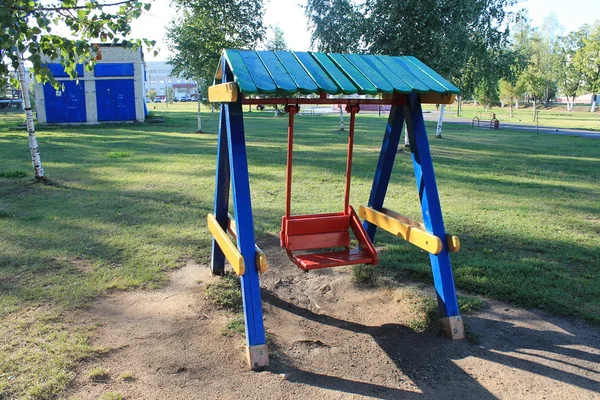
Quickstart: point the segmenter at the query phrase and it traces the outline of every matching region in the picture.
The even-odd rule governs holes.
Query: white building
[[[163,61],[148,61],[146,64],[146,91],[155,90],[158,97],[162,98],[166,97],[168,87],[169,88],[173,88],[173,94],[175,95],[179,93],[191,95],[197,93],[197,85],[195,81],[172,75],[172,66]]]

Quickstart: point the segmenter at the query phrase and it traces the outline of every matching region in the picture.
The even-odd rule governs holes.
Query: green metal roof
[[[298,93],[305,94],[315,93],[342,94],[367,94],[371,95],[414,92],[421,93],[460,94],[459,89],[415,57],[409,56],[370,55],[309,52],[264,51],[225,49],[222,58],[228,65],[232,72],[241,92],[245,94],[272,94],[287,96]],[[216,79],[221,80],[220,66]]]

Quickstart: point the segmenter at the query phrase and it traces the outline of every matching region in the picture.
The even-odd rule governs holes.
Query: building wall
[[[148,61],[146,64],[146,91],[155,90],[158,96],[165,97],[168,88],[173,88],[173,94],[181,93],[190,94],[197,93],[197,89],[186,87],[177,87],[181,84],[196,84],[196,82],[192,80],[172,75],[172,66],[163,61]]]
[[[114,46],[101,46],[102,59],[97,61],[97,64],[104,64],[127,63],[133,64],[134,68],[134,76],[128,76],[95,77],[94,71],[84,71],[83,76],[77,79],[85,81],[85,104],[87,116],[87,123],[98,123],[96,80],[119,79],[134,79],[135,107],[135,119],[140,122],[145,121],[145,115],[144,64],[141,49],[136,50],[126,49],[122,47]],[[35,88],[37,112],[37,118],[40,123],[47,123],[46,108],[43,85],[36,83]],[[69,80],[71,78],[56,78],[59,81]],[[55,60],[45,60],[48,62],[60,62]]]

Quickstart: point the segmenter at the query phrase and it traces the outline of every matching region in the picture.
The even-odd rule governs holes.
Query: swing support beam
[[[336,257],[344,261],[377,264],[378,256],[372,244],[378,227],[399,236],[429,252],[431,266],[443,331],[452,339],[464,339],[463,321],[459,311],[449,252],[459,251],[460,243],[457,237],[446,234],[428,139],[421,107],[422,103],[445,104],[453,103],[456,91],[434,86],[440,82],[451,85],[411,58],[396,58],[396,62],[421,78],[421,82],[429,82],[429,92],[420,93],[415,89],[420,82],[412,81],[412,93],[396,92],[390,95],[382,92],[381,98],[328,98],[323,91],[318,98],[285,97],[277,98],[249,98],[241,90],[250,87],[245,93],[253,93],[251,81],[243,77],[251,71],[257,78],[260,64],[252,64],[255,69],[245,70],[239,60],[223,58],[217,76],[217,83],[209,91],[210,101],[221,102],[217,150],[216,180],[213,212],[208,220],[213,234],[211,268],[212,274],[224,274],[226,258],[237,264],[240,275],[246,336],[246,354],[249,367],[255,371],[269,366],[268,352],[263,319],[259,273],[266,271],[266,260],[261,250],[256,246],[255,239],[242,108],[243,104],[285,104],[290,112],[288,158],[287,196],[281,238],[288,251],[311,249],[315,234],[320,235],[319,243],[331,242],[337,247],[346,247],[348,251],[338,254],[300,254],[297,259],[299,266],[310,269],[342,265]],[[367,207],[360,207],[358,215],[349,204],[349,197],[352,156],[352,131],[349,138],[349,155],[346,170],[348,178],[345,189],[344,210],[339,213],[311,215],[291,215],[291,178],[294,117],[302,104],[345,104],[353,128],[355,115],[361,104],[392,105],[384,136]],[[404,125],[410,141],[410,150],[423,221],[419,223],[385,208],[384,203]],[[308,70],[315,68],[310,59],[300,53],[295,61],[281,53],[281,61],[293,66],[296,61],[306,61],[303,65]],[[349,225],[360,244],[360,248],[350,250]],[[233,217],[228,214],[230,190],[233,203]],[[280,85],[286,85],[282,77],[272,76]],[[254,55],[243,52],[248,62],[252,62]],[[235,64],[236,76],[231,69],[230,62]],[[265,87],[266,83],[255,81],[258,86]],[[224,235],[228,230],[234,241]],[[238,54],[233,51],[228,54],[235,58]],[[385,64],[396,68],[395,63]],[[296,78],[303,77],[296,71]],[[345,82],[338,81],[340,88]],[[364,220],[361,225],[359,214]]]

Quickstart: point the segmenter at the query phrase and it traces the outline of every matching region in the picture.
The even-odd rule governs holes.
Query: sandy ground
[[[205,286],[219,278],[210,276],[209,268],[192,262],[172,273],[169,284],[160,290],[117,293],[100,300],[86,313],[85,321],[99,323],[93,339],[95,345],[111,349],[105,356],[82,365],[69,396],[75,399],[95,399],[109,392],[116,392],[130,399],[328,399],[375,398],[389,399],[434,398],[457,399],[600,399],[600,329],[578,320],[555,317],[539,311],[518,309],[500,302],[486,301],[486,309],[464,318],[472,332],[481,337],[478,344],[447,339],[430,332],[417,333],[405,324],[413,315],[407,301],[396,295],[396,290],[358,288],[352,284],[347,268],[304,273],[292,265],[276,243],[263,243],[269,257],[270,269],[262,279],[265,325],[270,339],[271,367],[263,372],[247,371],[244,355],[244,339],[240,336],[226,337],[221,333],[231,315],[214,307],[205,297]],[[109,369],[110,379],[102,383],[92,383],[87,378],[87,371],[99,366]],[[124,381],[118,376],[127,371],[133,374],[134,380]]]

